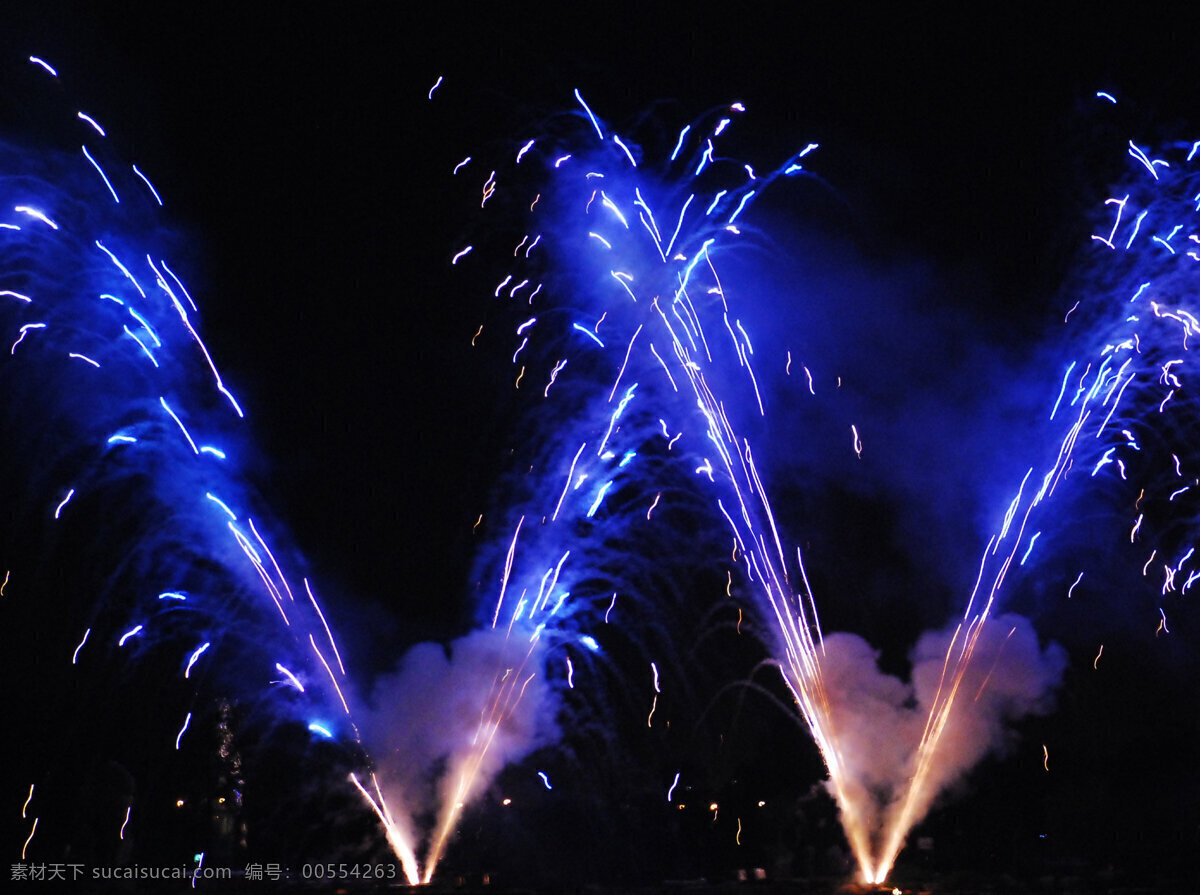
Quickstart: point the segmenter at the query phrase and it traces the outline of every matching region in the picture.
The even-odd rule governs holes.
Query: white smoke
[[[910,654],[912,666],[910,683],[884,673],[878,669],[878,653],[856,634],[836,633],[825,637],[821,672],[829,699],[831,720],[847,782],[844,792],[835,794],[847,824],[860,823],[875,853],[897,823],[902,804],[908,799],[908,821],[896,835],[903,836],[928,813],[935,800],[963,778],[986,754],[1002,754],[1015,740],[1009,724],[1028,715],[1044,714],[1053,708],[1053,692],[1067,663],[1066,651],[1052,642],[1043,649],[1030,622],[1017,614],[1006,614],[989,619],[980,632],[960,682],[949,723],[945,724],[929,757],[929,770],[921,785],[911,793],[921,739],[941,684],[947,679],[947,656],[952,667],[963,649],[962,634],[955,640],[956,626],[923,634]]]
[[[363,732],[396,823],[414,845],[419,837],[418,830],[431,828],[483,792],[505,766],[519,761],[535,749],[556,739],[554,694],[543,674],[541,641],[507,636],[504,630],[481,629],[445,645],[422,642],[408,651],[395,671],[377,678]]]

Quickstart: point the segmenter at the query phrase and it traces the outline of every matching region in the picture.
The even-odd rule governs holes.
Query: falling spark
[[[54,512],[54,518],[59,519],[63,509],[75,494],[75,489],[72,487],[57,506]]]
[[[39,818],[34,818],[32,826],[29,835],[23,845],[21,852],[21,859],[26,860],[26,851],[35,834]]]
[[[75,650],[72,657],[72,665],[76,664],[78,655],[86,642],[91,631],[90,627],[86,629],[82,638]]]

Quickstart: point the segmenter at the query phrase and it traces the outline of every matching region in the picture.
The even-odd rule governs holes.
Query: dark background
[[[41,55],[58,67],[63,88],[108,128],[112,141],[151,175],[194,254],[185,264],[209,345],[244,403],[257,453],[248,472],[308,560],[342,637],[352,642],[361,669],[380,671],[409,643],[458,634],[474,612],[472,527],[498,470],[480,431],[497,427],[492,387],[466,347],[477,321],[462,309],[447,262],[465,227],[458,207],[446,203],[446,170],[464,155],[517,147],[546,115],[569,105],[578,86],[599,115],[628,123],[650,109],[669,132],[714,105],[740,100],[750,108],[730,146],[750,159],[779,160],[811,141],[822,145],[809,166],[829,186],[811,215],[783,195],[765,205],[758,221],[784,256],[779,280],[807,271],[827,286],[852,321],[894,295],[940,320],[932,337],[906,343],[977,379],[986,395],[909,403],[982,457],[1018,441],[1025,398],[987,402],[1004,377],[986,366],[1021,367],[1065,304],[1058,288],[1086,245],[1107,188],[1127,170],[1126,140],[1194,139],[1199,96],[1194,61],[1195,18],[1180,4],[1104,12],[1088,7],[881,10],[850,4],[558,8],[532,4],[443,4],[414,11],[389,4],[342,4],[307,13],[287,4],[169,7],[100,3],[5,11],[2,44],[9,56]],[[1089,615],[1066,615],[1051,602],[1054,578],[1014,596],[1074,651],[1056,715],[1034,722],[1006,761],[989,761],[962,797],[927,821],[946,863],[987,858],[996,870],[1052,859],[1117,860],[1132,870],[1180,861],[1197,840],[1194,657],[1186,640],[1187,607],[1171,647],[1154,641],[1152,603],[1116,599],[1140,583],[1111,578],[1114,594]],[[959,607],[986,528],[1016,480],[1007,466],[969,486],[958,471],[943,482],[949,500],[973,504],[966,524],[896,507],[917,484],[837,486],[837,466],[823,474],[815,503],[829,506],[823,532],[798,519],[784,530],[807,547],[825,624],[866,632],[897,667],[917,632]],[[801,802],[821,771],[802,732],[775,716],[749,730],[731,769],[701,749],[712,792],[736,790],[748,776]],[[771,452],[781,506],[802,505],[804,492],[782,447]],[[879,369],[906,347],[838,344]],[[38,113],[5,86],[2,107],[38,129]],[[747,674],[757,657],[750,649],[710,676]],[[682,856],[648,872],[697,872],[701,863]],[[1102,677],[1090,667],[1097,643],[1107,641]],[[941,412],[960,408],[982,416],[948,423]],[[777,819],[764,841],[802,823]],[[825,253],[809,267],[795,257],[810,248]],[[1093,98],[1100,89],[1122,100],[1116,109]],[[872,283],[902,282],[867,300]],[[929,542],[951,536],[947,560]],[[440,74],[447,78],[430,103],[425,95]],[[1050,775],[1042,769],[1042,742],[1052,754]],[[1011,413],[1019,422],[993,440]],[[902,477],[921,461],[898,461]]]

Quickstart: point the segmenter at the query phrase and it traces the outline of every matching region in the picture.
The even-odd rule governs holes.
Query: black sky
[[[17,61],[32,53],[54,62],[66,90],[105,124],[120,149],[151,173],[194,252],[188,280],[201,306],[207,340],[245,403],[258,451],[251,474],[306,557],[343,631],[378,668],[395,644],[450,634],[470,613],[471,524],[481,510],[496,466],[476,436],[492,411],[466,345],[476,323],[457,312],[446,263],[464,224],[443,202],[445,164],[483,148],[518,144],[545,114],[570,106],[577,86],[600,116],[629,121],[650,109],[672,130],[714,105],[740,100],[750,108],[735,144],[742,154],[776,161],[811,141],[822,144],[810,167],[828,183],[847,264],[892,269],[947,287],[970,324],[996,328],[988,344],[1006,358],[1055,315],[1056,292],[1109,181],[1122,169],[1124,141],[1193,135],[1200,126],[1200,83],[1195,72],[1195,19],[1182,4],[1101,12],[1089,5],[895,7],[881,13],[867,4],[742,4],[728,7],[441,3],[410,11],[392,3],[328,5],[314,13],[289,4],[159,5],[100,3],[6,10],[0,47]],[[1163,742],[1196,733],[1195,704],[1173,670],[1197,668],[1194,657],[1160,654],[1140,640],[1120,658],[1109,688],[1078,680],[1090,667],[1070,671],[1060,718],[1034,733],[1057,738],[1054,754],[1081,756],[1045,783],[1038,741],[943,817],[939,831],[980,822],[1011,785],[1059,831],[1086,813],[1117,813],[1141,792],[1168,832],[1156,855],[1194,841],[1197,821],[1161,788],[1194,793],[1200,781],[1189,769],[1191,746]],[[1137,838],[1139,824],[1115,822],[1094,832],[1104,842]],[[802,234],[806,211],[772,205],[770,214]],[[931,561],[884,555],[885,575]],[[1095,110],[1098,89],[1122,99],[1117,114]],[[881,613],[893,621],[909,615],[898,595]],[[1144,673],[1153,706],[1131,706]],[[2,109],[20,108],[22,99],[6,89]],[[430,103],[425,95],[440,75],[446,79]]]
[[[450,544],[475,513],[468,488],[422,493],[427,482],[449,483],[473,468],[469,435],[473,376],[455,362],[464,324],[454,317],[439,263],[463,226],[445,206],[434,168],[486,144],[518,139],[546,112],[569,105],[576,85],[602,115],[627,121],[654,107],[670,129],[715,104],[741,99],[750,109],[736,149],[772,161],[813,140],[824,146],[814,167],[846,206],[860,244],[886,257],[913,253],[983,284],[976,305],[1005,308],[1013,325],[1037,327],[1070,247],[1085,235],[1095,187],[1106,179],[1088,166],[1120,162],[1087,110],[1096,89],[1130,95],[1147,126],[1177,121],[1188,114],[1186,29],[1117,14],[1013,11],[882,11],[820,4],[784,10],[753,6],[734,14],[675,9],[583,13],[534,5],[440,5],[394,16],[388,4],[353,5],[337,14],[303,14],[280,7],[137,10],[100,3],[26,12],[24,45],[59,63],[65,85],[108,126],[116,142],[155,176],[197,253],[194,278],[210,331],[228,342],[221,360],[246,394],[270,479],[290,478],[275,496],[304,549],[337,566],[353,590],[375,596],[421,563],[395,543]],[[437,76],[447,77],[437,105],[424,100]]]

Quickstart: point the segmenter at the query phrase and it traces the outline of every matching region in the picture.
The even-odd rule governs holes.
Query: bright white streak
[[[57,506],[54,512],[54,518],[59,519],[63,509],[75,494],[75,489],[71,488],[61,502]]]
[[[343,676],[345,676],[346,672],[330,628],[316,600],[307,578],[303,578],[303,582],[311,603],[321,622],[340,669]]]
[[[91,632],[90,626],[85,632],[81,640],[74,651],[72,658],[72,665],[76,664],[77,658],[80,651],[86,642]],[[32,788],[31,793],[32,795]]]

